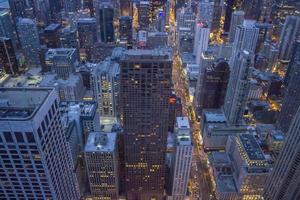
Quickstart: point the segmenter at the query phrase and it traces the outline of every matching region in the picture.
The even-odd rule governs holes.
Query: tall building
[[[6,74],[17,75],[18,73],[18,63],[13,45],[12,40],[9,38],[0,37],[0,68],[5,71]]]
[[[119,19],[119,30],[120,38],[121,42],[124,42],[128,44],[128,43],[132,43],[132,33],[133,35],[132,28],[132,18],[128,16],[121,16]]]
[[[44,43],[47,47],[48,48],[59,48],[60,46],[60,41],[59,37],[61,25],[60,24],[52,23],[44,29],[43,37],[44,41]]]
[[[186,197],[188,184],[192,163],[193,150],[193,146],[188,117],[177,117],[176,121],[175,130],[175,137],[176,137],[175,141],[176,145],[175,146],[175,150],[172,161],[173,161],[171,170],[172,188],[171,195],[166,199],[171,200],[184,200]]]
[[[238,26],[242,25],[244,20],[245,14],[245,12],[240,10],[239,11],[235,11],[232,13],[230,25],[229,36],[229,41],[230,43],[234,42],[236,30]]]
[[[114,16],[114,9],[111,2],[109,1],[94,0],[94,8],[96,13],[97,31],[98,37],[98,41],[105,42],[114,42],[114,37],[115,39],[114,32],[114,28],[113,24]]]
[[[67,79],[71,73],[75,72],[76,65],[78,64],[77,50],[72,48],[58,48],[56,49],[49,49],[46,54],[45,57],[46,62],[50,70],[57,74],[57,78]]]
[[[200,22],[198,22],[195,27],[195,31],[194,44],[193,53],[196,57],[196,63],[199,64],[200,64],[200,60],[203,52],[207,50],[209,42],[210,29],[204,24]]]
[[[293,52],[292,59],[289,65],[287,74],[288,84],[282,104],[281,111],[278,117],[277,125],[279,129],[285,133],[287,133],[290,125],[297,111],[300,104],[300,91],[299,87],[300,81],[300,71],[299,67],[300,61],[300,42],[299,40],[295,43]]]
[[[281,32],[279,48],[279,59],[284,60],[290,60],[290,59],[292,52],[292,48],[295,41],[300,33],[300,17],[298,16],[287,16],[285,20],[285,22]]]
[[[147,30],[149,28],[150,22],[149,18],[150,6],[150,2],[148,1],[140,1],[138,4],[138,19],[139,29],[142,30]]]
[[[220,28],[221,23],[221,19],[223,12],[224,1],[222,0],[214,0],[213,3],[214,3],[213,10],[212,18],[211,31],[214,32],[219,31],[221,27]]]
[[[229,80],[230,73],[230,69],[228,64],[225,60],[221,59],[217,59],[211,66],[206,67],[203,76],[202,80],[203,79],[201,84],[197,85],[195,95],[195,99],[194,99],[197,112],[199,115],[201,114],[203,109],[213,109],[220,108],[224,103],[225,98],[227,89],[227,85]]]
[[[106,60],[102,62],[95,67],[91,73],[91,80],[94,96],[98,103],[98,109],[100,116],[107,117],[116,117],[117,115],[117,108],[119,88],[119,79],[120,69],[119,64],[116,63],[111,61],[110,59],[106,59]]]
[[[226,116],[229,123],[235,125],[242,124],[243,120],[243,117],[247,101],[249,90],[250,82],[249,80],[251,72],[251,68],[253,64],[253,55],[247,51],[240,51],[237,56],[231,68],[232,70],[230,74],[230,78],[228,84],[227,91],[224,104],[224,112]]]
[[[131,16],[132,18],[133,14],[133,0],[120,0],[120,12],[121,16]]]
[[[62,126],[61,117],[58,107],[58,98],[57,93],[54,89],[44,88],[2,88],[0,92],[2,114],[0,120],[1,127],[0,132],[0,143],[1,151],[0,155],[2,163],[0,168],[2,184],[0,186],[0,193],[1,199],[39,199],[80,200],[78,183],[75,175],[73,172],[73,162],[70,149],[67,142],[65,133]]]
[[[214,12],[214,2],[213,2],[209,0],[202,0],[204,1],[200,1],[198,7],[198,11],[197,20],[205,24],[210,28],[212,27],[213,16]]]
[[[23,18],[25,17],[25,13],[26,3],[24,0],[9,0],[8,3],[9,1],[10,12],[11,10],[13,21],[16,22],[17,22],[17,18]]]
[[[66,27],[60,30],[60,32],[59,41],[60,39],[60,46],[64,48],[74,48],[78,51],[79,51],[79,47],[77,35],[77,31],[76,28]]]
[[[300,147],[299,143],[300,137],[299,131],[300,117],[300,111],[299,108],[293,119],[288,132],[287,137],[279,155],[275,163],[273,170],[270,174],[268,179],[265,185],[264,199],[269,200],[283,200],[300,199],[300,189],[299,191],[300,179],[299,163],[300,157]]]
[[[94,18],[79,18],[77,23],[77,27],[80,50],[80,58],[84,60],[90,60],[91,58],[94,45],[97,41],[97,36],[96,19]]]
[[[84,152],[88,178],[90,187],[91,195],[92,199],[118,199],[119,188],[118,161],[117,133],[109,133],[91,132],[86,143]]]
[[[168,98],[171,94],[172,58],[169,49],[156,49],[154,50],[129,50],[125,52],[121,61],[120,90],[120,103],[121,117],[124,129],[124,134],[126,183],[127,199],[162,199],[163,195],[165,179],[165,153],[167,137],[169,114]]]
[[[12,23],[9,11],[5,10],[1,10],[3,11],[0,11],[0,37],[4,37],[9,38],[11,39],[15,47],[16,43],[16,36],[14,32],[14,27]]]
[[[242,133],[235,136],[230,136],[227,141],[225,151],[231,161],[232,169],[233,176],[236,188],[240,197],[234,199],[262,199],[263,189],[271,168],[270,167],[266,158],[258,142],[253,134],[247,133]]]
[[[245,12],[245,17],[246,19],[259,20],[262,12],[262,10],[263,2],[266,0],[246,0],[248,1],[243,1],[242,6],[242,10],[246,11]],[[269,9],[271,9],[270,7]]]
[[[242,1],[243,0],[224,0],[225,7],[225,11],[224,28],[224,32],[228,32],[230,28],[230,26],[232,14],[233,13],[235,9],[239,9],[241,5]]]
[[[36,25],[36,24],[33,20],[26,18],[20,18],[17,24],[17,29],[22,49],[24,56],[26,60],[26,63],[28,67],[39,67],[41,66],[40,57],[40,45],[38,31]]]

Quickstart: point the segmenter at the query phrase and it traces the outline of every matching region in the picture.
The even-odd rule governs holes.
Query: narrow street
[[[202,147],[202,138],[200,132],[200,124],[195,118],[194,110],[190,101],[188,92],[188,88],[186,80],[186,76],[183,70],[181,65],[179,56],[175,53],[173,63],[173,81],[175,93],[181,98],[183,110],[183,115],[188,117],[190,121],[190,124],[193,136],[192,138],[194,146],[194,151],[192,164],[192,168],[190,178],[189,190],[191,194],[191,200],[206,200],[213,199],[211,193],[212,195],[211,188],[211,182],[208,170],[207,161],[207,156]]]

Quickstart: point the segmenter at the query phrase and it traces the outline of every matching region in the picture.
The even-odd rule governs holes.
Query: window
[[[18,141],[16,142],[24,142],[24,138],[23,137],[22,132],[14,132],[16,140]]]
[[[27,141],[30,143],[35,143],[35,141],[34,136],[32,132],[26,132]]]
[[[12,136],[10,132],[3,132],[5,140],[7,141],[5,142],[9,142],[12,143],[13,141],[13,140]]]

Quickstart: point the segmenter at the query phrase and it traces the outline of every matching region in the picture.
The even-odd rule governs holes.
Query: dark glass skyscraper
[[[124,55],[121,61],[120,90],[120,97],[121,117],[124,129],[125,163],[126,188],[128,200],[134,200],[155,199],[159,200],[163,198],[165,178],[165,155],[167,136],[169,117],[169,98],[171,94],[172,59],[169,51],[156,49],[154,50],[128,50]]]
[[[96,14],[97,29],[98,37],[98,41],[105,42],[113,42],[114,40],[114,28],[113,24],[114,14],[114,9],[112,6],[111,2],[105,2],[107,1],[102,2],[98,0],[93,3],[95,3],[94,6]]]
[[[299,143],[300,139],[300,110],[297,111],[299,112],[295,111],[295,116],[293,120],[289,121],[290,126],[286,140],[278,158],[266,184],[265,183],[265,187],[264,200],[293,200],[300,199],[300,147]]]
[[[125,42],[130,43],[132,42],[132,18],[128,16],[121,16],[119,19],[119,28],[120,40]]]
[[[8,74],[12,74],[14,75],[18,73],[18,65],[14,49],[13,44],[11,39],[9,38],[0,37],[0,65],[1,69],[3,66],[4,71]]]
[[[277,124],[278,128],[284,132],[287,133],[289,127],[295,114],[296,114],[298,108],[300,104],[300,68],[299,69],[300,63],[300,40],[296,41],[296,42],[292,57],[292,60],[289,66],[289,72],[288,70],[287,76],[289,76],[288,86],[282,104],[281,112],[280,113]]]

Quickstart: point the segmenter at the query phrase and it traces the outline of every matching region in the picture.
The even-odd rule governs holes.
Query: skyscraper
[[[80,58],[83,59],[87,59],[87,60],[91,59],[92,53],[92,52],[94,45],[97,41],[97,36],[96,19],[94,18],[79,18],[77,24],[79,44],[80,46]]]
[[[44,29],[43,37],[44,41],[44,43],[47,47],[48,48],[59,48],[60,46],[60,41],[59,37],[61,25],[56,23],[52,23]]]
[[[228,32],[230,28],[231,19],[232,13],[235,9],[239,9],[241,5],[242,0],[226,0],[224,1],[225,3],[225,13],[224,30],[226,32]]]
[[[138,199],[156,199],[161,200],[163,197],[165,178],[165,153],[168,127],[169,111],[168,100],[171,94],[172,57],[169,50],[165,49],[157,49],[153,50],[129,50],[125,52],[121,62],[120,89],[120,103],[121,117],[124,129],[126,185],[127,196],[129,200]]]
[[[119,29],[120,39],[122,42],[131,43],[132,41],[132,18],[128,16],[121,16],[119,19]]]
[[[292,53],[292,48],[295,41],[300,32],[300,17],[298,16],[287,16],[285,20],[284,26],[283,26],[280,38],[279,57],[279,59],[284,60],[289,60]]]
[[[248,1],[243,1],[242,6],[242,10],[246,11],[245,12],[245,17],[246,19],[259,20],[262,12],[263,1],[266,1],[264,0],[246,0]],[[270,7],[269,9],[271,9]]]
[[[192,164],[193,148],[192,140],[190,130],[189,121],[187,117],[176,117],[175,134],[175,151],[172,160],[172,167],[171,171],[172,187],[171,196],[167,200],[184,200],[186,196],[188,183]]]
[[[3,11],[0,11],[0,37],[4,37],[9,38],[11,39],[15,47],[16,41],[16,36],[14,32],[14,26],[13,26],[9,12],[5,10],[1,10]]]
[[[59,41],[60,39],[60,46],[64,48],[76,48],[77,51],[79,51],[79,47],[77,35],[77,30],[74,28],[68,27],[66,27],[60,30],[60,32]]]
[[[93,89],[94,96],[98,103],[98,109],[100,116],[105,117],[116,117],[117,115],[117,105],[118,101],[117,99],[119,91],[119,79],[120,69],[119,64],[118,64],[114,62],[109,59],[106,59],[106,60],[102,62],[95,67],[91,73],[91,81]]]
[[[120,4],[121,16],[131,16],[132,18],[133,14],[133,0],[120,0]]]
[[[228,63],[225,60],[221,59],[217,59],[211,66],[205,67],[204,73],[202,79],[203,79],[201,84],[197,85],[195,94],[195,98],[194,100],[196,105],[195,105],[197,109],[197,113],[200,115],[203,109],[214,109],[219,108],[224,104],[224,100],[226,95],[228,81],[229,79],[230,71]]]
[[[105,1],[95,0],[94,3],[94,8],[96,13],[97,31],[98,37],[98,41],[105,42],[113,42],[114,40],[114,28],[113,24],[114,14],[114,8],[112,7],[112,3],[109,1]]]
[[[3,68],[5,72],[5,73],[14,75],[18,74],[18,63],[16,57],[15,51],[13,45],[12,40],[9,38],[0,37],[0,68]]]
[[[119,187],[118,162],[117,133],[107,133],[93,132],[89,134],[88,139],[86,143],[84,152],[88,178],[90,187],[91,195],[94,199],[118,199]]]
[[[231,68],[232,70],[231,72],[224,104],[224,112],[226,116],[229,123],[235,125],[242,124],[244,112],[246,104],[249,91],[250,82],[249,80],[251,72],[251,68],[253,64],[253,55],[247,51],[243,50],[245,51],[240,51],[237,55]]]
[[[205,23],[210,29],[212,26],[213,17],[214,11],[214,2],[213,2],[209,0],[203,0],[199,2],[198,13],[197,20],[200,22]]]
[[[2,112],[0,119],[0,145],[1,151],[0,155],[2,163],[0,167],[1,176],[0,193],[1,199],[42,199],[75,200],[79,200],[79,192],[78,183],[73,170],[73,163],[70,148],[67,142],[58,107],[58,98],[57,93],[54,89],[44,88],[2,88],[0,91],[0,98],[3,103],[0,108]]]
[[[55,73],[56,73],[58,78],[67,79],[71,73],[75,72],[76,65],[78,64],[77,50],[73,48],[57,48],[55,49],[49,49],[45,55],[47,64],[51,70]]]
[[[140,1],[138,5],[138,17],[139,29],[142,30],[147,30],[150,24],[149,16],[150,8],[150,2],[148,1]]]
[[[41,66],[40,57],[40,45],[38,31],[36,25],[36,24],[33,20],[26,18],[20,18],[17,24],[17,28],[20,41],[22,48],[23,53],[25,57],[27,66],[30,67],[39,67]]]
[[[244,11],[238,10],[240,11],[235,11],[232,13],[230,25],[229,36],[229,41],[230,43],[234,42],[236,30],[238,26],[243,24],[245,14]]]
[[[11,10],[13,20],[15,21],[13,22],[17,22],[17,18],[24,18],[25,16],[25,11],[26,5],[24,0],[9,0],[8,3],[9,1],[10,12]]]
[[[290,125],[297,111],[300,104],[300,90],[299,86],[300,82],[300,71],[299,67],[300,61],[300,42],[299,40],[295,43],[293,52],[292,59],[289,65],[287,74],[288,84],[283,101],[282,102],[282,106],[281,111],[278,117],[277,125],[279,129],[285,133],[287,133]]]
[[[206,25],[200,22],[196,24],[195,29],[194,47],[193,52],[196,57],[196,63],[199,64],[200,64],[201,57],[203,52],[206,51],[208,47],[210,30]]]
[[[277,160],[276,160],[274,168],[269,177],[265,185],[264,199],[269,200],[283,200],[300,199],[300,192],[299,188],[300,182],[300,161],[299,163],[300,157],[300,147],[299,143],[300,137],[299,131],[300,133],[300,110],[298,109],[290,126],[285,142]]]

